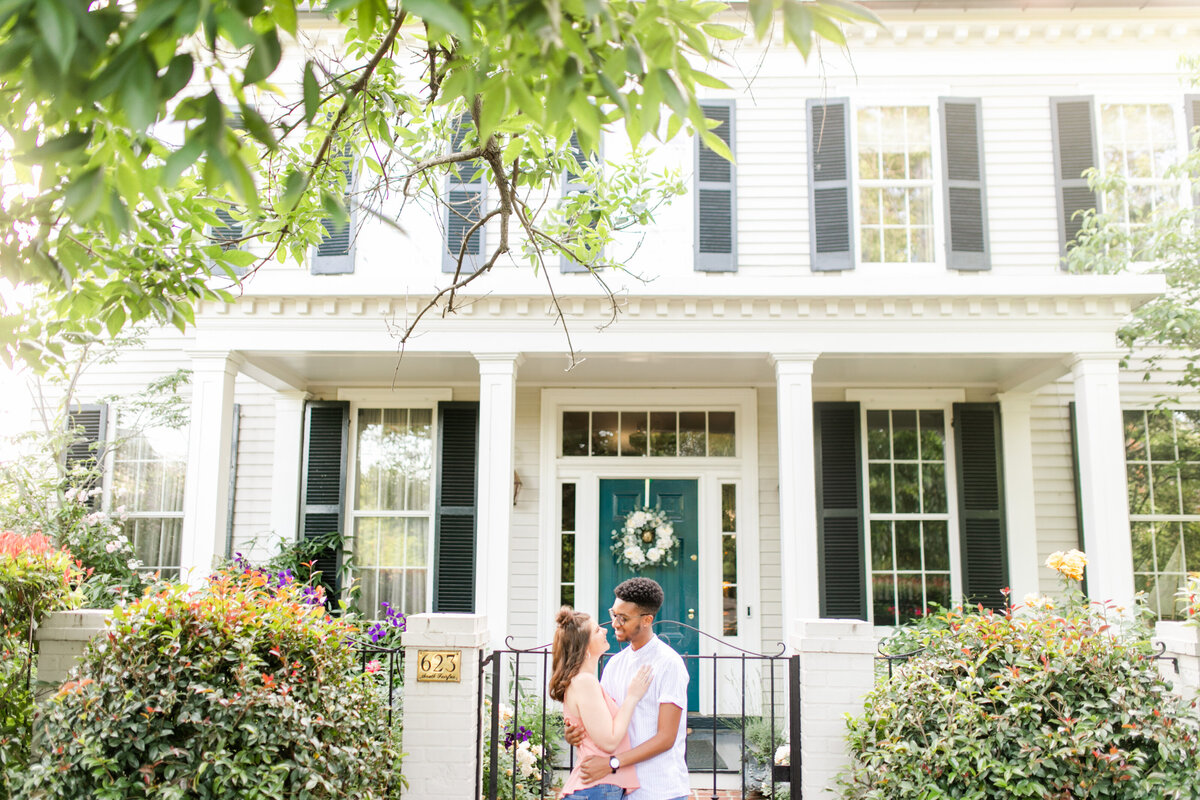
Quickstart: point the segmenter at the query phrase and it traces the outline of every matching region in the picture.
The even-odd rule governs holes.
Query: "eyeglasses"
[[[609,613],[610,618],[615,625],[623,626],[630,621],[632,617],[616,613],[610,610]],[[638,616],[648,616],[643,614]]]

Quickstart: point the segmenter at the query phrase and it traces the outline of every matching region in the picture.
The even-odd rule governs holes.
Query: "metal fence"
[[[698,676],[699,707],[688,711],[681,724],[688,726],[687,753],[690,774],[707,774],[713,799],[721,789],[741,788],[742,796],[755,787],[774,797],[779,784],[788,783],[800,770],[799,656],[786,656],[783,644],[775,654],[762,654],[740,649],[683,623],[663,620],[655,623],[656,632],[674,628],[696,632],[708,653],[682,656],[689,672]],[[556,774],[563,777],[574,765],[574,752],[563,739],[561,711],[547,693],[552,660],[549,644],[527,649],[515,648],[510,637],[504,650],[497,650],[480,660],[479,711],[485,715],[478,743],[482,755],[476,767],[476,780],[482,783],[483,797],[489,800],[506,797],[545,796],[555,783]],[[763,761],[755,762],[746,757],[750,731],[755,731]],[[787,764],[775,765],[776,750],[787,742]],[[533,792],[527,783],[537,783]]]
[[[360,669],[376,676],[381,693],[386,696],[386,730],[391,730],[393,722],[402,718],[404,652],[402,647],[381,647],[369,642],[355,642],[354,645],[358,652]]]

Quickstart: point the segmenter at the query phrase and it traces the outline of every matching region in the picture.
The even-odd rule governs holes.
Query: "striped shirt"
[[[682,711],[673,747],[650,759],[636,764],[640,788],[626,796],[626,800],[671,800],[689,795],[690,791],[685,755],[687,693],[688,675],[682,658],[670,647],[653,634],[651,638],[639,651],[627,646],[607,662],[601,678],[602,687],[619,705],[623,702],[631,679],[642,665],[651,664],[654,673],[650,687],[635,709],[628,731],[632,747],[636,747],[653,737],[657,731],[660,704],[669,703],[678,706]]]

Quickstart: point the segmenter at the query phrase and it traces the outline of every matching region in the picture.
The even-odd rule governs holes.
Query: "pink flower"
[[[370,660],[365,666],[365,671],[369,674],[374,674],[380,671],[382,665],[379,660]]]

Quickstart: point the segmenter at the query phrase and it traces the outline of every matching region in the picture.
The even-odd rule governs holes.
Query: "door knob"
[[[694,554],[690,556],[691,560],[696,561],[697,561],[697,556],[698,555]]]
[[[688,619],[692,621],[695,617],[695,610],[693,609],[688,609]]]

